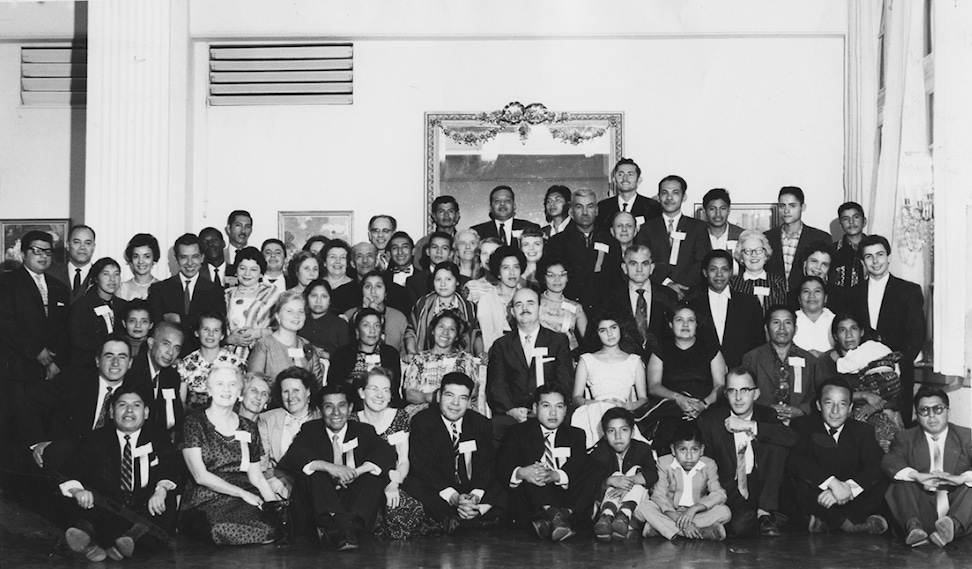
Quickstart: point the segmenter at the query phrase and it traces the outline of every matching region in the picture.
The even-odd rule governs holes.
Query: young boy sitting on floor
[[[601,419],[601,425],[604,435],[591,452],[591,460],[599,469],[600,491],[600,507],[594,528],[595,537],[600,540],[625,539],[636,507],[648,494],[648,489],[656,483],[658,476],[653,453],[649,444],[632,438],[635,427],[634,416],[630,411],[617,407],[605,412]]]
[[[643,535],[647,537],[662,535],[671,541],[678,534],[686,538],[722,541],[726,536],[724,524],[731,519],[731,512],[725,504],[727,496],[719,481],[717,466],[713,460],[703,455],[704,447],[700,431],[694,423],[684,423],[676,429],[671,448],[672,454],[661,457],[657,465],[658,478],[650,497],[644,496],[635,513],[638,518],[646,522]]]

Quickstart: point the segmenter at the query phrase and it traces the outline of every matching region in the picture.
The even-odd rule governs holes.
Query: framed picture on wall
[[[3,240],[3,250],[2,271],[9,271],[20,267],[23,262],[23,256],[21,250],[21,239],[27,232],[36,230],[50,233],[53,239],[53,254],[52,263],[66,263],[66,235],[70,225],[70,219],[9,219],[0,221],[0,234]]]
[[[329,239],[341,239],[352,244],[353,211],[280,211],[278,215],[278,237],[284,242],[288,258],[301,249],[309,238],[316,235],[321,235]]]
[[[779,212],[777,203],[732,203],[728,222],[746,229],[756,230],[763,232],[780,225]],[[701,203],[695,203],[695,218],[706,222],[705,212]]]

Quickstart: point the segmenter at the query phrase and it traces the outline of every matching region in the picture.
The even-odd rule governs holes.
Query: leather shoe
[[[657,537],[661,534],[654,528],[650,524],[646,523],[642,533],[643,537]]]
[[[829,526],[823,520],[819,518],[814,515],[810,515],[808,526],[808,532],[811,534],[829,534],[830,530]]]
[[[954,522],[951,517],[945,516],[936,521],[935,525],[936,531],[931,534],[929,538],[933,543],[939,547],[944,547],[954,539]]]
[[[443,527],[446,535],[451,535],[455,533],[460,527],[460,521],[457,517],[453,516],[447,516],[443,521]]]
[[[575,535],[575,531],[574,531],[566,517],[559,509],[554,515],[551,521],[551,528],[550,539],[554,541],[564,541]]]
[[[703,540],[716,541],[724,541],[726,537],[726,531],[724,525],[720,524],[715,524],[710,526],[699,528],[699,532],[701,535]]]
[[[327,548],[338,542],[338,534],[335,530],[318,527],[317,530],[318,541],[322,547]]]
[[[765,515],[759,518],[758,525],[759,532],[762,537],[779,537],[781,534],[779,528],[771,515]]]
[[[877,515],[871,515],[865,522],[858,524],[853,524],[847,533],[858,533],[874,535],[880,535],[887,531],[888,527],[888,524],[884,517]]]
[[[124,535],[115,540],[113,549],[115,549],[124,557],[131,557],[133,554],[135,546],[135,542],[131,537]]]
[[[531,520],[534,531],[540,540],[549,540],[550,538],[552,530],[552,525],[550,520],[544,517]]]
[[[359,545],[356,537],[354,531],[342,531],[337,546],[337,551],[352,551],[358,549]]]
[[[627,538],[630,521],[628,516],[622,512],[616,515],[612,524],[612,536],[614,539],[623,540]]]
[[[594,525],[593,531],[596,538],[602,541],[610,541],[612,532],[612,518],[607,514],[602,514]]]
[[[88,560],[95,562],[100,562],[106,560],[107,554],[104,549],[95,544],[92,544],[90,535],[86,532],[77,528],[72,527],[65,531],[65,538],[70,549],[75,552],[83,553]]]

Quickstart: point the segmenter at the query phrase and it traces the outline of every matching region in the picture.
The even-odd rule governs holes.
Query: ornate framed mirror
[[[493,187],[504,184],[512,187],[516,195],[517,216],[545,226],[543,197],[550,185],[561,184],[571,189],[588,188],[595,190],[600,200],[611,194],[610,172],[617,160],[623,156],[623,112],[592,113],[554,112],[539,103],[526,105],[514,101],[498,111],[475,113],[426,113],[426,214],[430,213],[432,201],[440,195],[453,195],[460,204],[460,227],[467,227],[489,219],[488,196]],[[433,230],[431,219],[427,216],[427,230]]]

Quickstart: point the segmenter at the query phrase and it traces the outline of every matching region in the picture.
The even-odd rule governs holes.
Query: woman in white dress
[[[571,425],[585,430],[588,449],[602,437],[600,422],[601,416],[610,408],[621,407],[627,410],[634,410],[648,401],[645,367],[633,335],[623,325],[623,320],[617,316],[605,314],[597,317],[587,336],[591,351],[581,355],[576,371],[572,403],[578,407],[571,418]]]
[[[127,301],[135,299],[147,299],[150,285],[158,280],[152,275],[152,271],[160,256],[160,250],[158,242],[154,236],[144,233],[138,233],[131,238],[125,249],[125,258],[133,274],[133,278],[123,282],[115,293],[117,297]]]

